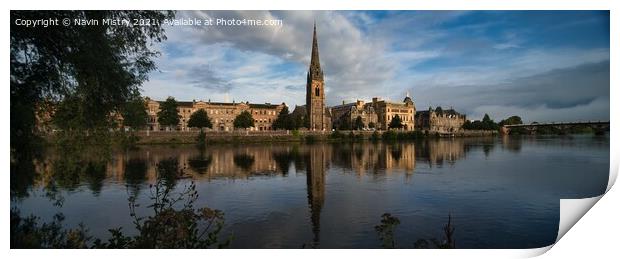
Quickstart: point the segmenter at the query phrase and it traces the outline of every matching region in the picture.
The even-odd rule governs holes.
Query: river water
[[[70,160],[66,154],[50,151],[45,160],[34,167],[36,173],[30,181],[12,181],[12,190],[19,189],[19,194],[12,195],[11,207],[19,209],[22,215],[33,214],[48,222],[57,213],[64,214],[66,227],[74,227],[82,222],[94,236],[106,239],[110,236],[107,229],[121,227],[129,234],[135,234],[129,212],[128,197],[135,194],[139,203],[148,203],[151,193],[148,187],[157,179],[156,166],[161,161],[177,161],[185,175],[175,183],[178,189],[194,180],[199,196],[195,206],[219,209],[225,213],[225,226],[222,233],[233,235],[231,248],[378,248],[382,246],[374,227],[380,224],[382,213],[389,213],[401,220],[395,231],[396,247],[411,248],[418,239],[442,238],[442,229],[451,214],[457,248],[530,248],[546,246],[554,242],[558,231],[560,199],[593,197],[602,194],[607,186],[609,170],[609,137],[579,135],[557,137],[537,136],[442,139],[388,144],[367,142],[351,143],[217,145],[201,150],[193,146],[142,146],[136,150],[112,152],[111,159],[100,165],[64,161],[64,166],[54,166],[59,161]],[[65,170],[75,171],[79,174],[62,175]],[[137,212],[148,214],[148,209],[143,207]]]

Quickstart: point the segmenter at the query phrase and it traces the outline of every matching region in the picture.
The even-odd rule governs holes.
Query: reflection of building
[[[263,104],[241,103],[231,103],[211,102],[210,100],[206,102],[202,101],[182,102],[177,102],[180,121],[177,127],[180,130],[188,130],[187,123],[191,115],[202,108],[206,111],[213,125],[213,129],[219,131],[230,131],[234,129],[233,124],[235,117],[244,111],[250,112],[255,121],[255,126],[250,130],[271,130],[273,121],[276,119],[279,113],[285,106],[285,104],[276,105],[268,103]],[[146,97],[148,118],[148,125],[151,130],[163,130],[157,120],[157,114],[160,110],[159,107],[162,102],[152,100]]]
[[[308,73],[307,73],[306,96],[306,106],[296,107],[296,109],[305,109],[306,119],[308,122],[309,130],[331,130],[331,116],[325,104],[325,87],[323,73],[320,65],[316,24],[314,27],[312,49],[311,60]],[[301,110],[296,112],[299,114]]]
[[[455,132],[461,130],[462,126],[465,122],[466,116],[459,113],[452,109],[446,110],[442,110],[440,106],[433,110],[430,106],[428,111],[418,111],[415,116],[416,123],[416,127],[420,130],[424,130],[428,131],[445,133],[450,132]]]
[[[328,157],[325,146],[321,145],[321,146],[312,146],[309,151],[306,171],[307,183],[308,201],[310,208],[313,237],[313,246],[315,247],[319,244],[320,238],[320,216],[325,198],[325,175],[327,167]]]
[[[354,172],[360,176],[365,175],[370,171],[373,175],[379,171],[383,171],[389,174],[395,171],[403,171],[406,173],[413,173],[416,165],[415,143],[397,144],[387,144],[379,143],[374,145],[363,144],[341,145],[334,145],[333,159],[334,163],[343,168],[349,168]]]
[[[457,139],[443,140],[428,140],[423,142],[418,145],[419,158],[428,161],[430,166],[435,165],[441,165],[445,162],[452,164],[465,156],[466,150],[465,140],[461,138],[455,138]]]

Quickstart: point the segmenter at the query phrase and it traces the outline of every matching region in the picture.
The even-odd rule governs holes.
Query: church
[[[325,86],[323,72],[320,65],[318,43],[317,32],[315,23],[313,34],[311,58],[309,69],[307,74],[306,93],[306,104],[302,106],[296,106],[292,116],[303,116],[307,129],[313,131],[330,131],[332,128],[331,121],[331,115],[329,110],[325,104]]]

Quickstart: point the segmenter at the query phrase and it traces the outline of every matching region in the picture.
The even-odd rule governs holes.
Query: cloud
[[[176,26],[167,28],[168,41],[159,47],[164,55],[156,61],[161,71],[151,74],[151,81],[144,84],[144,93],[155,98],[164,98],[169,95],[182,99],[204,99],[278,103],[285,102],[290,106],[305,104],[306,75],[310,58],[313,24],[316,20],[321,63],[325,75],[327,104],[333,105],[357,99],[369,100],[376,96],[391,100],[401,100],[407,92],[411,93],[419,109],[424,109],[430,105],[452,106],[474,118],[486,112],[482,108],[492,108],[499,117],[502,113],[535,112],[553,117],[558,111],[570,111],[577,119],[578,108],[605,117],[600,110],[609,98],[609,41],[603,30],[590,28],[610,19],[601,13],[547,12],[391,11],[180,11],[177,17],[236,19],[282,19],[282,26]],[[576,19],[595,22],[570,22]],[[580,33],[588,37],[576,38]]]
[[[540,121],[548,121],[552,118],[565,118],[572,117],[586,120],[588,118],[603,120],[609,117],[609,92],[610,76],[609,59],[602,62],[583,64],[568,68],[557,69],[534,75],[510,79],[506,81],[487,84],[427,88],[417,92],[418,99],[427,100],[441,100],[441,102],[418,104],[418,109],[424,109],[430,105],[453,106],[469,114],[469,118],[480,119],[485,112],[496,118],[504,118],[511,115],[520,115],[526,119],[530,118]]]

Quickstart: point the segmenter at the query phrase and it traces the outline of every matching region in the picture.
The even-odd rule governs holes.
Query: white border
[[[444,0],[400,0],[380,1],[362,0],[350,1],[316,0],[309,1],[275,0],[253,1],[249,0],[203,1],[125,0],[91,1],[77,0],[52,1],[36,0],[23,0],[19,1],[3,1],[5,22],[1,26],[6,46],[2,51],[5,80],[9,78],[9,22],[9,10],[16,9],[162,9],[185,10],[189,9],[226,10],[234,9],[251,10],[360,10],[364,9],[377,10],[541,10],[611,10],[610,45],[620,47],[618,39],[620,34],[617,1],[539,0],[523,0],[517,1],[495,0],[450,1]],[[11,258],[52,257],[81,257],[102,258],[112,256],[161,258],[174,256],[247,257],[265,256],[283,258],[310,258],[315,259],[319,256],[352,256],[364,258],[391,257],[452,257],[456,256],[468,258],[526,257],[540,255],[551,248],[515,250],[323,250],[302,252],[295,250],[215,250],[211,251],[191,250],[30,250],[9,250],[10,233],[8,228],[10,203],[9,184],[9,157],[10,135],[7,119],[4,127],[0,127],[2,133],[3,153],[0,158],[6,171],[3,177],[5,198],[1,201],[7,210],[1,216],[3,232],[1,243]],[[617,217],[620,194],[617,188],[609,190],[617,176],[618,166],[618,144],[615,138],[611,138],[610,155],[610,182],[607,194],[595,205],[598,198],[580,200],[562,201],[562,211],[577,211],[594,206],[549,252],[544,257],[561,258],[577,256],[582,257],[596,255],[617,256],[617,235],[620,230]],[[618,104],[611,101],[611,135],[618,136],[618,123],[614,120],[618,113]],[[10,118],[9,108],[10,96],[7,89],[2,95],[1,110],[2,118]],[[610,50],[610,71],[617,71],[618,52],[612,46]],[[618,92],[615,87],[610,87],[610,96],[611,100],[618,100]],[[617,73],[611,72],[610,86],[616,85],[618,81]],[[561,218],[580,218],[580,216],[570,215],[563,213]],[[572,224],[560,223],[567,226]]]

